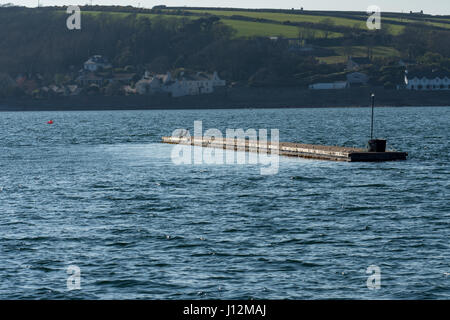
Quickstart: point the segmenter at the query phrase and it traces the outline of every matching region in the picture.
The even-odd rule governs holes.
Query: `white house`
[[[213,75],[211,75],[199,72],[195,74],[186,74],[182,72],[179,77],[177,82],[172,86],[171,91],[173,97],[188,95],[195,95],[212,93],[214,91],[214,87],[223,86],[225,85],[225,81],[219,78],[216,71]]]
[[[83,69],[89,71],[94,72],[101,68],[105,69],[111,67],[111,65],[107,60],[107,59],[100,55],[95,55],[91,57],[84,63]]]
[[[347,81],[340,81],[342,82],[324,83],[318,83],[309,85],[309,89],[314,90],[329,90],[344,89],[349,87],[349,85]]]
[[[171,73],[169,72],[166,74],[161,74],[152,76],[149,72],[145,72],[144,76],[141,80],[136,83],[135,87],[137,93],[142,95],[145,94],[151,94],[165,92],[169,92],[169,88],[174,82],[172,79]]]
[[[450,90],[450,76],[448,73],[440,72],[411,72],[405,71],[405,88],[409,90],[435,91],[440,90]]]
[[[226,81],[221,79],[215,71],[213,75],[199,72],[192,74],[186,74],[182,71],[177,79],[173,79],[171,73],[151,76],[147,71],[145,75],[136,85],[136,90],[139,94],[168,93],[173,97],[179,97],[189,95],[196,95],[213,93],[215,88],[227,85]]]

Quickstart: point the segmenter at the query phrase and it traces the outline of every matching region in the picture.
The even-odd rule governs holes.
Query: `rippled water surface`
[[[194,120],[203,120],[203,129],[214,128],[279,128],[281,140],[333,145],[364,146],[369,137],[370,109],[333,109],[134,111],[0,113],[0,298],[58,299],[62,298],[103,299],[115,298],[172,299],[241,299],[254,298],[285,299],[359,298],[376,299],[450,299],[450,268],[449,141],[450,108],[376,108],[376,136],[388,138],[389,148],[410,152],[408,162],[348,163],[281,158],[277,175],[260,175],[259,165],[174,165],[171,159],[172,146],[159,143],[162,135],[170,135],[175,128],[192,128]],[[81,290],[67,291],[68,265],[77,265],[81,270]],[[376,264],[381,270],[381,289],[368,290],[366,268]],[[56,121],[52,126],[45,123],[50,119]]]

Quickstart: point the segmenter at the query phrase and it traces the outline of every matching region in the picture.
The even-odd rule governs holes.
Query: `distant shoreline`
[[[258,109],[281,108],[322,108],[345,107],[363,107],[370,106],[370,96],[372,92],[376,94],[376,107],[441,106],[450,106],[450,91],[426,91],[386,90],[382,88],[355,88],[340,90],[302,90],[294,88],[233,88],[225,91],[207,95],[173,98],[166,96],[82,96],[60,97],[42,100],[36,100],[28,98],[16,99],[0,99],[0,111],[66,111],[123,110],[166,110],[197,109]]]
[[[371,106],[354,106],[351,105],[347,106],[293,106],[269,107],[271,106],[257,107],[173,107],[169,108],[157,107],[127,107],[129,108],[121,107],[105,107],[87,108],[75,107],[71,108],[61,107],[22,107],[18,108],[10,107],[0,106],[0,112],[51,112],[82,111],[86,112],[95,111],[153,111],[198,110],[230,110],[269,109],[322,109],[363,108],[368,108]],[[376,108],[416,108],[425,107],[429,108],[434,107],[450,107],[450,103],[447,105],[400,105],[395,106],[391,105],[377,105]]]

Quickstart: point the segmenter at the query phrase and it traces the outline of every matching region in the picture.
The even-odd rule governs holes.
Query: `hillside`
[[[450,17],[415,14],[383,13],[382,30],[367,30],[366,23],[367,15],[362,12],[347,12],[284,10],[257,10],[206,8],[179,8],[157,7],[151,9],[117,6],[83,6],[82,10],[82,30],[67,30],[66,25],[67,14],[64,7],[43,7],[34,9],[18,7],[0,8],[0,96],[28,94],[43,86],[79,85],[76,80],[85,61],[92,55],[101,55],[110,60],[112,68],[94,76],[103,79],[113,79],[127,76],[130,80],[127,84],[132,90],[145,71],[156,73],[191,71],[218,72],[221,78],[234,86],[271,87],[292,87],[307,88],[310,83],[344,81],[348,72],[346,63],[349,56],[367,58],[367,62],[356,70],[368,74],[370,85],[394,88],[403,81],[404,67],[400,60],[406,61],[410,68],[450,70]],[[113,86],[107,90],[107,82],[103,83],[99,80],[98,92],[123,93],[121,87]],[[27,79],[28,85],[24,87],[13,85],[19,79]]]
[[[323,33],[333,27],[343,27],[363,30],[367,30],[366,24],[367,18],[367,14],[363,12],[306,11],[294,10],[265,10],[206,8],[173,7],[173,8],[154,9],[151,13],[138,13],[151,18],[160,17],[173,17],[195,19],[207,16],[215,16],[220,17],[223,22],[237,30],[237,36],[241,37],[262,36],[283,36],[288,37],[292,34],[293,26],[297,27],[306,25],[317,32],[316,36],[323,37]],[[394,35],[400,34],[406,26],[420,24],[424,27],[436,30],[443,30],[450,29],[450,17],[446,16],[436,16],[417,14],[382,13],[383,24],[383,28],[386,28],[388,33]],[[343,34],[338,32],[325,32],[333,37],[343,36]],[[116,12],[106,11],[112,14],[124,15],[129,14],[124,10]],[[90,11],[96,9],[95,8],[86,8],[92,13],[97,14],[101,11]],[[114,10],[120,10],[115,7]],[[249,23],[241,23],[245,21]]]
[[[298,10],[243,9],[223,8],[212,8],[167,7],[156,9],[151,13],[139,13],[139,15],[151,18],[168,19],[173,18],[196,19],[213,16],[220,18],[221,22],[235,30],[234,38],[269,37],[275,37],[296,38],[303,37],[309,40],[345,39],[346,33],[356,31],[367,32],[367,14],[363,12],[308,11]],[[415,26],[429,30],[440,31],[450,30],[450,17],[408,13],[404,14],[398,13],[382,13],[382,26],[384,33],[393,36],[401,35],[405,28]],[[336,49],[336,54],[321,58],[320,61],[327,63],[336,63],[344,61],[349,51],[355,56],[366,56],[367,52],[360,46],[351,46],[350,50],[345,50],[343,43],[339,46],[333,45],[332,49]],[[373,53],[374,57],[399,57],[401,53],[393,46],[374,46]],[[128,14],[123,12],[108,12],[112,14]],[[86,12],[90,14],[98,14],[101,12]]]

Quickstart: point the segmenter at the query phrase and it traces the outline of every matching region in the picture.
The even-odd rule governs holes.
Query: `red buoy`
[[[53,120],[50,120],[46,123],[49,124],[53,124]]]

